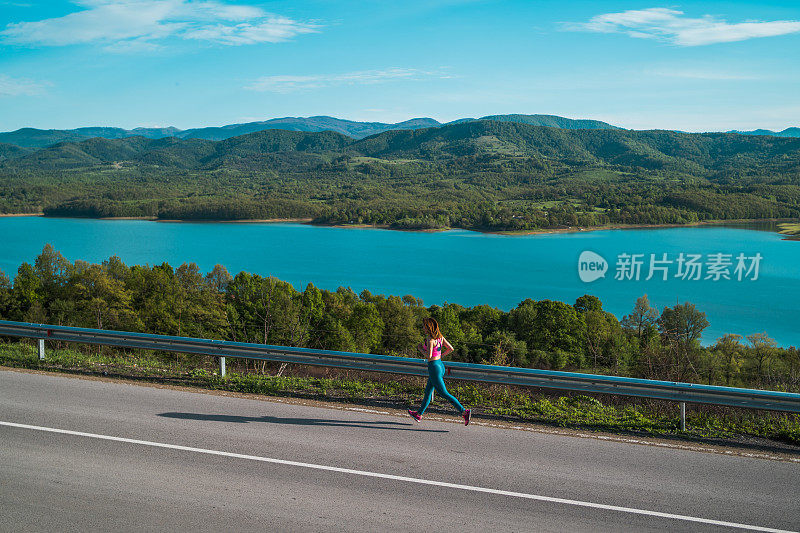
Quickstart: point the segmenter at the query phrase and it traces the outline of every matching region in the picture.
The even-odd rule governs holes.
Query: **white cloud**
[[[315,31],[316,26],[308,25],[303,26],[288,18],[277,16],[271,16],[254,23],[242,23],[234,25],[227,25],[219,24],[207,26],[183,33],[185,38],[192,39],[207,40],[230,45],[253,44],[264,42],[279,42],[287,40],[300,33],[311,33]]]
[[[392,67],[387,69],[379,70],[368,70],[337,74],[309,75],[304,76],[282,75],[264,76],[244,88],[252,90],[285,93],[305,89],[311,89],[341,85],[372,84],[396,80],[413,80],[432,77],[441,78],[450,78],[451,76],[443,73],[435,72],[428,72],[416,69]]]
[[[0,75],[0,97],[5,96],[26,96],[39,95],[43,93],[46,86],[51,85],[46,82],[37,82],[29,79],[21,78],[14,78],[4,75]]]
[[[61,17],[9,24],[0,33],[0,40],[6,44],[52,46],[92,43],[103,43],[110,51],[131,51],[157,48],[164,39],[173,38],[200,40],[228,45],[283,42],[297,35],[319,31],[319,24],[298,21],[268,13],[257,7],[227,4],[215,1],[169,0],[83,0],[76,3],[85,9]]]
[[[642,38],[663,40],[681,46],[696,46],[727,42],[741,41],[753,38],[776,36],[800,32],[800,21],[794,20],[762,21],[748,21],[737,23],[730,23],[709,14],[698,18],[686,17],[683,11],[658,7],[645,9],[603,14],[592,17],[588,22],[564,24],[565,29],[576,31],[584,31],[604,33],[623,33],[635,38]]]

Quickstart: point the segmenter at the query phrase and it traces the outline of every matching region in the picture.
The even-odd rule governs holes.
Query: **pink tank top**
[[[442,352],[443,337],[436,339],[432,339],[430,341],[433,345],[432,360],[441,358]]]

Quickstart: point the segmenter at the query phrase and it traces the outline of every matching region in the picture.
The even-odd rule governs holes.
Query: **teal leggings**
[[[428,367],[429,377],[426,386],[424,396],[419,414],[422,415],[428,407],[432,399],[434,390],[447,400],[461,413],[465,410],[454,396],[449,393],[446,388],[443,379],[445,372],[445,368],[441,359],[428,361]]]

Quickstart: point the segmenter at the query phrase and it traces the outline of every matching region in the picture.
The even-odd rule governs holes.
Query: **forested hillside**
[[[520,230],[575,225],[683,223],[714,219],[800,218],[800,139],[718,133],[690,134],[656,130],[583,129],[571,130],[520,123],[482,120],[431,128],[389,131],[358,140],[332,131],[314,132],[267,130],[222,140],[132,137],[65,142],[35,151],[0,145],[0,212],[35,212],[71,216],[146,216],[187,219],[311,218],[323,223],[370,223],[402,228],[457,227],[492,230]]]

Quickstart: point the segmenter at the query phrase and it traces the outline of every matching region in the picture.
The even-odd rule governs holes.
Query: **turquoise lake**
[[[50,243],[70,260],[100,262],[116,254],[128,265],[194,262],[205,273],[219,262],[234,275],[241,270],[287,280],[300,290],[309,282],[327,290],[347,285],[357,292],[366,289],[376,294],[415,295],[427,305],[451,302],[469,306],[485,303],[508,311],[526,298],[560,300],[571,304],[584,293],[598,296],[606,309],[620,318],[631,311],[637,297],[646,294],[657,308],[689,300],[707,314],[710,325],[703,334],[703,344],[712,344],[721,334],[765,332],[783,346],[800,345],[800,242],[784,240],[775,232],[728,226],[598,231],[522,236],[504,236],[457,230],[431,233],[313,226],[304,224],[244,223],[173,223],[132,220],[98,220],[33,217],[0,217],[0,268],[12,278],[21,262],[32,262],[45,244]],[[577,261],[584,250],[594,252],[607,261],[606,276],[591,282],[580,281]],[[679,254],[700,254],[701,280],[679,278],[678,263]],[[624,255],[642,254],[640,279],[614,279]],[[739,282],[736,270],[738,255],[742,253],[745,267],[752,267],[752,258],[761,255],[756,281],[754,269]],[[654,263],[661,267],[649,281],[650,254],[673,263]],[[713,262],[721,273],[719,280],[705,279]],[[725,254],[714,260],[710,254]]]

